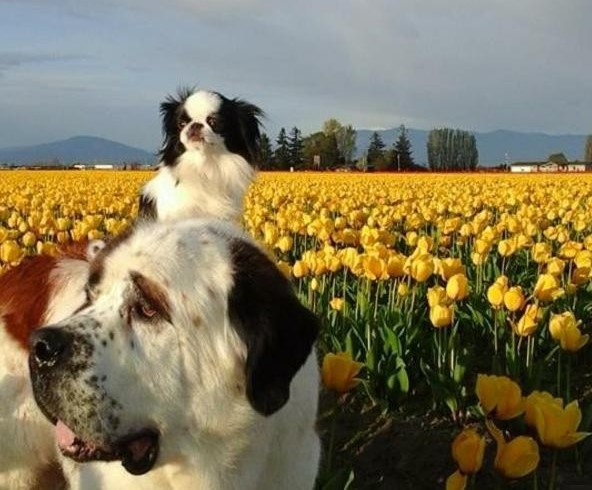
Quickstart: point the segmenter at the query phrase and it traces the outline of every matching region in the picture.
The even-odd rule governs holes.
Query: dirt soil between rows
[[[350,488],[361,489],[432,490],[445,488],[446,478],[455,471],[456,467],[451,455],[451,442],[462,428],[447,418],[430,414],[419,416],[406,416],[399,414],[386,414],[378,406],[365,408],[352,399],[342,399],[337,410],[332,410],[336,400],[325,392],[321,398],[321,407],[319,419],[319,430],[323,443],[324,460],[321,467],[326,468],[333,423],[335,428],[332,472],[351,467],[356,478]],[[581,471],[576,468],[573,448],[560,453],[559,490],[592,490],[592,437],[580,443],[578,448],[581,465]],[[495,444],[488,436],[484,467],[476,478],[474,489],[496,489],[496,475],[492,468],[495,455]],[[546,490],[551,462],[550,450],[542,450],[538,474],[538,488]],[[529,476],[517,482],[509,482],[512,489],[533,488],[533,477]]]

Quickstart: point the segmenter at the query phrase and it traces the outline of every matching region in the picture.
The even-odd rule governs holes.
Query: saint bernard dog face
[[[211,437],[226,430],[239,413],[253,420],[274,414],[289,401],[291,381],[311,353],[318,329],[316,318],[299,303],[289,282],[263,252],[239,231],[217,220],[190,220],[172,224],[146,223],[108,244],[92,262],[87,288],[88,301],[76,314],[56,324],[38,329],[31,337],[29,364],[35,399],[45,416],[54,424],[57,443],[63,454],[77,461],[119,460],[130,474],[145,474],[172,450],[170,441],[179,441],[183,434]]]

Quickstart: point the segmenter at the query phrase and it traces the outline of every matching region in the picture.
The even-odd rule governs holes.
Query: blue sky
[[[294,1],[250,0],[0,0],[0,147],[33,144],[84,134],[106,137],[153,151],[161,143],[157,104],[180,85],[196,85],[247,99],[261,106],[267,112],[266,128],[273,138],[281,126],[299,126],[305,134],[317,130],[331,116],[360,128],[391,128],[403,123],[410,127],[426,129],[444,125],[482,131],[505,129],[554,133],[592,133],[592,64],[588,61],[592,44],[592,0],[309,0]]]

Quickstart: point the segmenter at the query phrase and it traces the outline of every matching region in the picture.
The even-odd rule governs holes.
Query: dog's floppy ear
[[[159,155],[166,166],[174,164],[174,160],[175,151],[181,143],[179,139],[179,131],[177,123],[180,109],[184,102],[192,93],[194,89],[190,88],[180,88],[177,97],[169,95],[160,105],[160,114],[162,121],[163,142],[159,151]]]
[[[258,107],[240,99],[236,98],[231,101],[236,110],[237,119],[241,136],[243,140],[244,148],[241,155],[250,163],[257,164],[260,157],[260,142],[261,136],[260,132],[261,120],[264,116],[263,111]]]
[[[269,415],[279,410],[289,399],[291,381],[311,353],[318,331],[318,322],[315,316],[299,302],[289,281],[266,255],[255,246],[243,240],[234,239],[230,246],[234,271],[234,283],[228,298],[230,320],[247,348],[246,371],[246,391],[248,400],[254,409],[264,415]]]

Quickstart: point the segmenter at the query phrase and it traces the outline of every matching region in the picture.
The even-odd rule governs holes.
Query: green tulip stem
[[[498,340],[497,336],[498,330],[498,313],[494,308],[493,312],[494,322],[493,330],[494,344],[494,351],[497,358],[498,350]]]
[[[535,470],[533,473],[533,490],[538,490],[539,486],[538,485],[538,470]]]
[[[566,371],[565,377],[566,381],[565,393],[565,404],[567,405],[571,400],[571,355],[567,355],[566,367],[565,371]]]
[[[557,396],[561,396],[561,369],[562,355],[561,351],[558,352],[557,367]]]
[[[559,450],[558,449],[554,449],[551,469],[551,473],[549,483],[548,490],[554,490],[555,488],[556,479],[557,475],[557,466]]]

